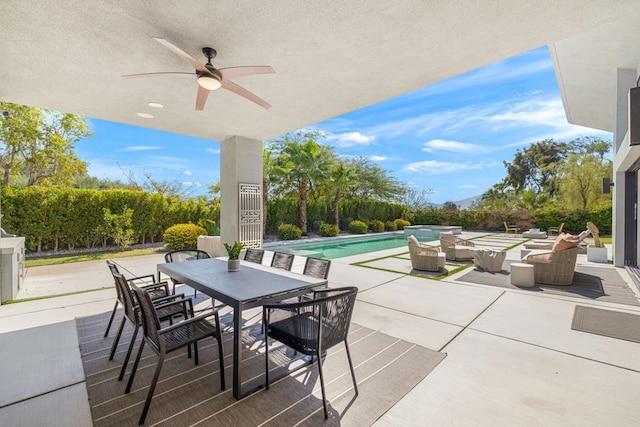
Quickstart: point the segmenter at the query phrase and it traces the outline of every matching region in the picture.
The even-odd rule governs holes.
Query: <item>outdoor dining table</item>
[[[259,388],[261,384],[252,385],[246,384],[244,390],[242,380],[242,311],[305,294],[316,288],[326,287],[327,280],[304,275],[249,262],[241,261],[240,271],[228,272],[226,260],[212,258],[181,262],[158,264],[158,271],[226,304],[233,309],[233,394],[236,399],[240,399]]]

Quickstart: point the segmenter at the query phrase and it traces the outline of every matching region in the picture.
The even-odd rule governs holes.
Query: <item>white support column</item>
[[[262,157],[263,143],[259,141],[239,136],[233,136],[221,142],[220,169],[221,225],[221,241],[227,243],[232,243],[239,239],[239,183],[245,183],[262,185]]]

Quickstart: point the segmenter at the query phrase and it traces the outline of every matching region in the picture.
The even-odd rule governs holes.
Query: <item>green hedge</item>
[[[108,231],[103,212],[105,208],[114,214],[122,214],[126,207],[133,210],[131,221],[134,243],[144,243],[161,241],[164,230],[177,223],[196,223],[201,219],[209,218],[215,220],[219,219],[219,206],[200,198],[185,200],[178,197],[167,197],[142,191],[120,190],[95,190],[33,186],[22,188],[0,188],[0,196],[2,200],[2,227],[9,232],[26,237],[26,245],[29,252],[48,250],[102,247],[113,243]]]
[[[300,238],[302,234],[301,229],[295,225],[291,224],[283,224],[278,227],[278,237],[282,240],[295,240]]]
[[[166,229],[163,236],[163,241],[168,250],[197,249],[197,244],[198,236],[202,235],[206,235],[206,230],[202,227],[192,224],[176,224]]]

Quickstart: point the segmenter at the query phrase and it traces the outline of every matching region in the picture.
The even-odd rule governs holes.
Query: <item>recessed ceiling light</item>
[[[163,108],[163,105],[159,103],[154,102],[150,102],[148,105],[149,107],[156,108]]]
[[[142,118],[150,119],[155,117],[154,116],[150,114],[146,113],[136,113],[136,115]]]

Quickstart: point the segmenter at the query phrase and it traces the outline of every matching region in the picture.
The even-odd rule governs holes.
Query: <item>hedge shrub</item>
[[[278,228],[278,237],[282,240],[293,240],[301,238],[302,233],[301,229],[295,225],[291,224],[281,224]]]
[[[369,222],[369,228],[374,232],[380,232],[384,231],[385,227],[385,223],[382,221],[374,219]]]
[[[192,224],[176,224],[166,229],[163,236],[163,241],[166,247],[171,250],[193,249],[197,248],[197,240],[199,235],[206,235],[206,230],[202,227]]]
[[[334,224],[330,224],[324,223],[320,225],[319,229],[319,233],[321,236],[330,237],[336,236],[340,233],[339,227]]]
[[[366,234],[368,230],[367,224],[365,222],[358,220],[354,220],[350,222],[348,227],[351,232],[355,234]]]
[[[412,224],[409,221],[404,219],[399,218],[394,220],[395,225],[397,230],[403,230],[405,226],[409,226]]]
[[[396,231],[398,228],[395,222],[396,221],[386,221],[384,224],[384,229],[387,231]]]

